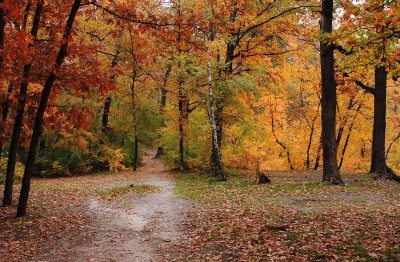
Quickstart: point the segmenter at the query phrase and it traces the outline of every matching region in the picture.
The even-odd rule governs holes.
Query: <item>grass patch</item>
[[[100,191],[97,192],[97,194],[103,197],[114,197],[128,194],[141,195],[158,192],[160,191],[160,188],[155,186],[145,185],[136,185],[130,184],[132,185],[111,188]]]
[[[295,242],[300,238],[301,234],[300,232],[289,232],[287,236],[288,240],[289,240],[289,244],[291,244]]]
[[[361,258],[367,258],[369,257],[368,253],[368,249],[365,247],[359,244],[355,244],[354,246],[354,250],[356,255]]]

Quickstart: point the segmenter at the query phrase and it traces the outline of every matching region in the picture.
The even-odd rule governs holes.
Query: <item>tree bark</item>
[[[107,96],[104,102],[103,110],[102,123],[102,131],[107,134],[107,132],[109,129],[108,125],[109,121],[109,116],[111,104],[112,99],[111,96]],[[118,53],[117,51],[111,63],[111,68],[113,68],[117,65]],[[113,82],[115,81],[115,74],[113,73],[110,78],[110,81]]]
[[[386,161],[390,152],[391,148],[396,141],[400,138],[400,131],[395,138],[391,141],[386,151],[385,156]]]
[[[1,161],[3,145],[4,133],[4,127],[8,112],[8,103],[9,91],[11,86],[10,84],[7,93],[7,97],[5,102],[1,107],[2,121],[0,124],[0,159]],[[4,46],[5,26],[5,20],[4,18],[5,14],[5,10],[2,5],[4,0],[0,0],[1,7],[0,8],[0,50],[1,54],[2,54]],[[0,67],[3,67],[3,58],[0,54]]]
[[[216,129],[216,134],[218,146],[221,150],[222,147],[223,131],[223,108],[220,104],[216,102],[216,99],[214,99],[215,108],[214,115],[215,113]],[[218,163],[217,162],[217,158],[214,149],[213,145],[212,147],[210,161],[211,159],[211,168],[213,169],[217,167]],[[214,141],[214,137],[212,137],[212,141]],[[214,134],[211,135],[214,136]]]
[[[1,7],[0,8],[0,49],[2,50],[4,46],[5,28],[5,10],[3,6],[2,6],[4,1],[2,0],[0,0]],[[4,62],[3,61],[3,57],[1,55],[0,57],[0,63]]]
[[[386,120],[386,92],[387,72],[385,66],[377,66],[375,69],[375,85],[374,108],[374,123],[373,130],[372,147],[371,166],[370,173],[374,173],[380,176],[386,176],[387,172],[386,168],[385,151],[385,142]]]
[[[53,84],[57,77],[55,72],[62,64],[67,54],[69,40],[71,37],[72,28],[77,13],[80,6],[81,0],[74,0],[65,28],[63,36],[63,40],[61,45],[54,65],[44,84],[40,101],[35,118],[32,136],[28,153],[27,160],[24,172],[18,206],[17,213],[17,217],[21,217],[26,215],[27,206],[30,188],[31,178],[33,174],[37,148],[41,134],[43,118],[47,104]]]
[[[306,168],[309,169],[310,169],[310,165],[311,161],[310,158],[310,154],[313,138],[314,133],[315,129],[315,123],[317,119],[319,113],[320,105],[320,101],[318,104],[317,111],[315,115],[311,120],[311,124],[307,119],[307,121],[311,130],[310,129],[310,133],[308,143],[306,153]]]
[[[4,196],[2,206],[8,206],[12,205],[12,199],[15,167],[17,159],[18,148],[20,135],[22,127],[24,113],[26,101],[28,85],[28,80],[32,62],[24,65],[23,72],[23,79],[21,83],[17,109],[17,114],[15,118],[8,156],[8,161],[6,173],[6,179],[5,183]],[[36,9],[33,23],[31,31],[31,35],[36,38],[39,29],[40,23],[40,19],[43,6],[43,1],[38,1]],[[29,47],[31,48],[34,46],[30,44]]]
[[[321,74],[322,78],[322,98],[321,102],[322,108],[322,136],[323,158],[323,176],[322,180],[335,184],[344,184],[339,172],[337,161],[337,150],[335,130],[336,126],[336,106],[337,102],[336,91],[335,73],[334,68],[334,46],[322,39],[320,43]],[[325,34],[330,34],[332,31],[333,7],[333,0],[322,0],[321,22],[321,31],[323,39]]]
[[[313,169],[314,170],[318,170],[319,166],[320,166],[320,162],[322,147],[322,131],[321,133],[318,146],[316,157],[315,163]]]
[[[167,94],[168,92],[166,88],[172,69],[172,64],[169,64],[165,73],[162,86],[161,87],[161,92],[160,109],[160,113],[162,116],[162,118],[161,127],[165,127],[165,122],[163,117],[164,111],[167,101]],[[156,157],[162,156],[164,153],[164,149],[160,144],[157,149]],[[159,139],[161,139],[161,134],[159,134]]]
[[[2,155],[4,142],[6,138],[6,132],[5,127],[8,116],[10,100],[10,97],[13,89],[13,85],[11,84],[10,83],[7,90],[7,94],[6,99],[1,109],[2,109],[1,114],[2,116],[0,126],[0,160],[2,159]]]
[[[102,123],[102,131],[106,134],[109,128],[108,126],[109,120],[109,116],[111,104],[112,99],[111,96],[107,96],[105,99],[103,108]]]
[[[220,149],[218,142],[217,128],[216,123],[214,108],[213,94],[212,87],[212,78],[211,65],[209,61],[207,65],[208,79],[209,103],[210,117],[210,122],[212,131],[213,145],[213,150],[216,162],[215,175],[215,176],[220,177],[221,182],[222,181],[226,181],[226,177],[224,172],[223,167],[222,159]]]
[[[136,69],[133,69],[132,74],[131,92],[132,102],[132,114],[133,122],[134,142],[134,153],[133,166],[133,170],[136,171],[137,170],[138,162],[138,144],[137,129],[137,125],[136,108],[137,110],[136,102],[135,85],[137,74]]]
[[[185,92],[183,89],[183,81],[179,79],[179,100],[178,104],[179,112],[179,120],[178,118],[179,124],[179,168],[181,172],[186,172],[187,170],[187,165],[185,159],[185,151],[184,143],[186,134],[185,129],[186,126],[188,121],[188,100],[186,96]]]

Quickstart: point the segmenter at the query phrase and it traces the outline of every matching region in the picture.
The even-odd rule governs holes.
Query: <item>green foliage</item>
[[[86,174],[91,172],[106,171],[119,171],[126,170],[125,159],[127,154],[120,148],[114,148],[106,144],[98,143],[100,139],[95,137],[90,132],[79,132],[78,134],[70,133],[63,133],[49,132],[44,135],[45,142],[45,146],[38,151],[38,156],[35,165],[35,174],[42,177],[49,177],[68,176]]]
[[[5,179],[5,174],[6,174],[8,158],[3,157],[0,162],[0,184],[4,183],[6,178]],[[24,172],[24,165],[21,163],[17,161],[15,168],[15,173],[14,177],[15,181],[20,182],[22,179]]]

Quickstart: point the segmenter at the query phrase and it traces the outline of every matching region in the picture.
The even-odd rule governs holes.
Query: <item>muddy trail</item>
[[[134,178],[134,185],[149,185],[157,188],[157,192],[146,194],[142,196],[127,195],[118,201],[106,201],[100,198],[90,198],[84,206],[92,222],[85,226],[85,233],[80,244],[72,246],[65,242],[65,246],[60,240],[60,246],[36,259],[40,261],[155,261],[169,259],[166,254],[173,254],[174,246],[178,244],[180,237],[185,235],[187,214],[196,207],[193,202],[177,198],[174,194],[175,182],[165,169],[163,163],[160,159],[154,158],[155,152],[149,152],[144,156],[142,168],[131,174]],[[129,183],[133,180],[119,180],[110,184],[111,187],[117,187]]]

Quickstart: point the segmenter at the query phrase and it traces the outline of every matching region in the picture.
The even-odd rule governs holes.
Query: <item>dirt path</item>
[[[155,261],[166,258],[161,255],[162,250],[168,250],[173,247],[184,233],[186,215],[190,209],[195,208],[195,203],[177,198],[173,193],[175,183],[164,169],[162,161],[153,157],[156,152],[149,152],[144,158],[142,167],[136,172],[131,175],[135,177],[136,184],[156,186],[160,188],[160,192],[148,194],[139,197],[127,196],[117,204],[113,202],[108,202],[101,199],[91,199],[88,204],[89,215],[93,218],[93,223],[87,227],[86,231],[89,235],[88,243],[72,248],[64,248],[62,254],[48,254],[44,260],[65,261]],[[126,185],[130,181],[115,181],[114,186]]]

